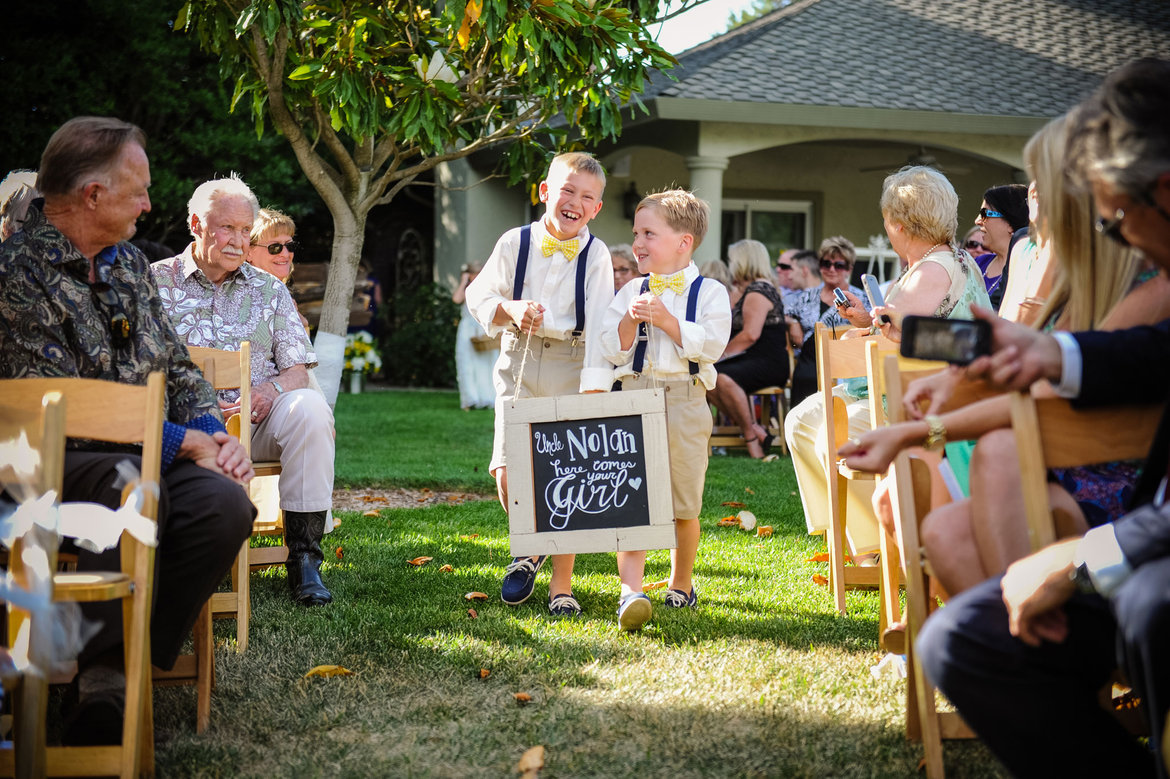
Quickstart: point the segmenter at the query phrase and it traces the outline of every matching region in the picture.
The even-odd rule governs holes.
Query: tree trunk
[[[314,346],[318,362],[317,379],[331,406],[335,405],[344,364],[345,339],[357,272],[365,237],[366,214],[334,214],[334,237],[323,306]]]

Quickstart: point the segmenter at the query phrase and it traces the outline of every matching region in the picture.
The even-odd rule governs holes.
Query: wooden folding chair
[[[154,548],[141,543],[126,532],[121,537],[121,572],[54,573],[52,577],[53,600],[86,602],[122,599],[126,687],[122,742],[119,746],[91,747],[47,747],[45,763],[48,776],[135,776],[153,773],[154,762],[150,664],[150,615],[153,580]],[[91,379],[21,379],[0,381],[0,394],[6,404],[35,414],[47,392],[59,392],[65,403],[65,433],[68,437],[124,444],[142,444],[141,478],[144,483],[160,483],[162,428],[165,397],[165,376],[160,372],[152,373],[144,387]],[[45,476],[60,494],[63,472],[64,452],[60,450],[47,461],[55,471]],[[149,519],[157,521],[157,499],[152,491],[146,490],[140,512]],[[0,772],[9,777],[17,774],[12,752],[3,749],[0,753]],[[12,556],[13,577],[22,576],[20,555]],[[125,501],[136,485],[127,485],[122,495]],[[16,631],[22,630],[17,617]]]
[[[773,436],[773,445],[779,447],[781,454],[785,456],[789,454],[783,431],[784,420],[789,406],[789,393],[795,361],[790,343],[786,351],[789,364],[789,379],[784,386],[774,386],[762,388],[748,395],[749,406],[757,423],[764,427],[768,435]],[[727,420],[721,416],[712,430],[710,445],[713,449],[717,447],[730,448],[746,448],[743,432],[738,426],[724,424]]]
[[[46,719],[49,678],[53,659],[47,649],[51,640],[51,621],[44,616],[34,619],[33,614],[10,603],[7,610],[10,659],[20,661],[22,668],[5,664],[2,676],[5,693],[14,696],[13,736],[8,743],[14,753],[14,768],[16,776],[44,776],[46,771]],[[65,404],[59,392],[51,392],[44,396],[35,416],[30,418],[29,409],[0,406],[0,442],[26,449],[31,461],[35,455],[36,462],[18,463],[19,452],[13,451],[14,457],[0,461],[0,487],[9,486],[16,499],[38,498],[59,487],[65,443]],[[51,590],[52,581],[33,581],[56,570],[58,538],[51,530],[34,524],[23,537],[16,540],[11,551],[19,563],[10,569],[9,583],[29,592]],[[39,573],[25,564],[29,553],[43,555]]]
[[[868,376],[867,349],[869,344],[874,343],[881,353],[896,351],[898,345],[880,334],[842,340],[836,339],[831,329],[818,322],[815,333],[817,355],[818,387],[824,406],[824,425],[826,445],[825,466],[828,486],[829,528],[826,535],[830,566],[829,582],[838,613],[847,614],[845,594],[847,588],[879,588],[881,576],[878,567],[846,566],[846,512],[849,482],[874,479],[876,475],[850,469],[837,454],[838,449],[849,437],[849,424],[844,401],[833,395],[832,391],[838,380]],[[871,422],[873,415],[873,403],[881,400],[871,392]]]
[[[251,456],[251,424],[245,421],[250,419],[251,406],[250,393],[251,384],[250,343],[243,340],[238,351],[221,350],[204,347],[188,347],[191,358],[216,390],[229,389],[240,389],[240,412],[227,420],[228,433],[238,437],[246,452]],[[232,586],[230,591],[213,593],[210,611],[215,618],[235,618],[237,622],[237,645],[240,652],[245,651],[248,643],[250,614],[250,591],[249,574],[251,569],[285,563],[288,555],[288,546],[251,548],[250,539],[244,542],[232,571]],[[279,517],[275,520],[258,517],[253,526],[252,535],[284,535]],[[280,461],[252,462],[256,476],[275,476],[281,473]]]

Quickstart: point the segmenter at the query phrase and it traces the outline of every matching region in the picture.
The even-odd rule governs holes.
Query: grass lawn
[[[540,572],[534,597],[519,608],[506,607],[497,595],[508,552],[505,514],[494,500],[381,512],[377,518],[343,512],[341,527],[328,537],[325,577],[336,599],[329,607],[309,610],[290,604],[281,569],[253,575],[252,640],[245,655],[234,649],[234,622],[219,622],[211,730],[194,735],[194,691],[188,687],[155,690],[159,776],[372,776],[507,777],[528,747],[546,747],[544,777],[663,777],[914,776],[922,748],[904,739],[905,682],[871,676],[878,660],[876,594],[850,592],[848,618],[836,615],[827,589],[811,582],[826,566],[805,561],[823,546],[806,534],[790,461],[764,463],[731,454],[711,459],[696,572],[701,608],[687,613],[667,612],[657,591],[652,621],[637,635],[618,631],[615,613],[619,588],[612,555],[584,555],[577,560],[575,591],[586,612],[579,620],[555,620],[546,615],[548,570]],[[400,486],[491,493],[495,487],[486,472],[492,437],[491,411],[459,411],[456,393],[393,391],[341,396],[337,408],[337,486]],[[976,742],[954,742],[945,746],[948,775],[958,777],[1002,776],[993,758]],[[735,528],[716,527],[725,501],[743,501],[775,535],[764,540]],[[663,550],[649,555],[647,582],[667,578],[670,556]],[[319,664],[340,664],[353,675],[305,679],[304,673]],[[471,590],[489,594],[486,603],[463,599]],[[406,560],[425,555],[434,561],[414,568]]]

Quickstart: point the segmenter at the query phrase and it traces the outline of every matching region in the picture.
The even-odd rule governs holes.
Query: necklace
[[[940,242],[942,243],[937,243],[929,248],[920,258],[918,262],[920,262],[932,253],[938,248],[948,244],[945,242]]]

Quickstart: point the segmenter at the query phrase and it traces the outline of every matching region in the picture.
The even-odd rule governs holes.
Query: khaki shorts
[[[581,338],[575,346],[569,341],[533,337],[528,344],[528,359],[524,360],[526,336],[519,336],[511,331],[504,331],[502,338],[500,355],[495,365],[493,382],[496,393],[493,450],[488,472],[506,465],[504,451],[504,406],[514,398],[547,397],[578,394],[584,358],[585,344]],[[523,369],[518,394],[516,381],[523,360]]]
[[[688,380],[660,382],[665,391],[673,509],[675,519],[698,519],[701,511],[710,447],[713,418],[703,384]],[[652,389],[655,385],[654,380],[644,375],[637,378],[622,379],[623,390]]]

